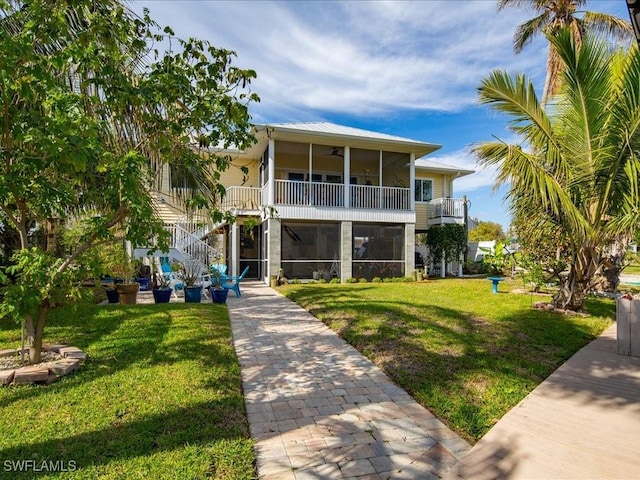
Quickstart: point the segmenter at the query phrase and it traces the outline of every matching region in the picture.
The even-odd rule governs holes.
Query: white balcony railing
[[[396,210],[411,210],[410,189],[394,187],[358,185],[350,185],[351,197],[351,206],[354,208]]]
[[[344,184],[331,183],[279,180],[275,180],[273,205],[300,206],[311,206],[345,208],[345,188]],[[361,185],[350,185],[348,189],[349,195],[349,208],[356,209],[376,209],[406,211],[411,211],[411,189],[394,187]],[[255,211],[259,210],[261,205],[267,205],[268,184],[261,188],[249,187],[228,187],[222,206],[225,210],[242,210]]]
[[[344,187],[342,184],[298,181],[275,180],[275,204],[284,205],[295,205],[293,206],[306,205],[336,207],[344,207]]]
[[[261,188],[251,187],[230,187],[226,189],[226,193],[221,206],[223,210],[238,210],[255,211],[259,210],[261,203]]]
[[[297,181],[275,180],[275,205],[290,205],[294,206],[305,205],[328,207],[344,207],[344,184]],[[350,208],[359,209],[411,210],[410,189],[383,186],[349,185],[350,200],[349,204]]]
[[[427,212],[428,219],[433,219],[446,217],[451,218],[457,218],[461,219],[464,218],[464,202],[462,199],[446,198],[437,198],[439,199],[434,199],[429,202]]]

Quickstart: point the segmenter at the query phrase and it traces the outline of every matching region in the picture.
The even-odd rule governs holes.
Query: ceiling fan
[[[332,150],[329,156],[344,158],[344,154],[342,153],[340,153],[340,147],[332,147]]]

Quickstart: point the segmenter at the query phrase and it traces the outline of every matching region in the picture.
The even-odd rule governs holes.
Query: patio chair
[[[249,266],[246,266],[240,276],[223,276],[221,286],[226,289],[234,291],[236,297],[241,297],[240,288],[240,284],[243,279],[246,275],[249,269]]]
[[[227,272],[227,265],[221,264],[212,264],[210,267],[210,271],[216,270],[223,276],[225,276]]]
[[[177,299],[177,291],[184,289],[185,284],[183,280],[174,272],[169,264],[164,261],[161,265],[162,275],[166,280],[169,286],[172,290],[172,296]]]

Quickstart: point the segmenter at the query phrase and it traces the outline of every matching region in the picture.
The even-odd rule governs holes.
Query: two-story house
[[[439,145],[328,123],[257,124],[253,127],[257,142],[247,151],[224,151],[233,157],[232,167],[221,174],[221,183],[226,186],[226,195],[221,206],[237,215],[237,222],[209,227],[195,233],[200,239],[210,235],[232,273],[237,274],[249,265],[248,277],[266,280],[282,271],[288,279],[335,278],[341,279],[408,276],[414,271],[415,235],[442,223],[463,222],[463,201],[453,197],[453,179],[474,172],[432,162],[422,158],[439,149]],[[165,221],[173,221],[165,206]],[[248,175],[241,171],[240,166],[248,168]]]

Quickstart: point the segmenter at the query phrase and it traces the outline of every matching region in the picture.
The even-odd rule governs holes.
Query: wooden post
[[[617,331],[617,352],[620,354],[640,357],[640,300],[631,300],[620,297],[617,301],[616,315]]]

